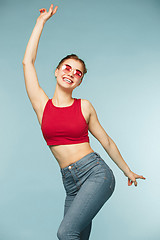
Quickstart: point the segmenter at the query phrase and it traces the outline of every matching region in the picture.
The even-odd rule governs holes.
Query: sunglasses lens
[[[63,72],[68,74],[68,73],[72,71],[72,67],[70,65],[64,64],[62,67]],[[82,72],[79,70],[75,70],[74,72],[74,76],[77,78],[81,78],[82,76]]]
[[[82,72],[78,70],[75,71],[75,75],[77,78],[81,78],[82,76]]]
[[[67,73],[71,71],[71,66],[67,65],[63,65],[62,68],[63,71]]]

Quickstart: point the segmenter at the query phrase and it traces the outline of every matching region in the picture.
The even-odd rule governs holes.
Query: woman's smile
[[[63,77],[63,81],[67,82],[68,84],[72,84],[74,82],[72,80],[66,77]]]

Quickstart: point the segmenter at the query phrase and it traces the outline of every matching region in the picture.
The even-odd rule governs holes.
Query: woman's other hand
[[[137,175],[137,174],[131,171],[128,172],[130,173],[124,173],[125,176],[128,177],[128,186],[131,186],[134,181],[134,185],[137,186],[137,181],[135,180],[139,178],[142,179],[147,179],[141,175]]]
[[[40,15],[37,20],[37,21],[42,20],[44,23],[56,13],[58,6],[56,6],[53,10],[53,4],[51,4],[51,5],[48,12],[46,12],[48,11],[44,8],[39,9],[40,13]]]

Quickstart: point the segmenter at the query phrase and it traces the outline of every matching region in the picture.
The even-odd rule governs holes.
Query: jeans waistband
[[[79,160],[75,162],[64,168],[60,168],[61,173],[63,174],[70,170],[71,169],[77,166],[77,167],[84,164],[85,162],[86,164],[86,160],[88,160],[94,156],[96,156],[100,158],[101,158],[100,154],[99,154],[96,152],[92,152],[88,154],[83,157]]]

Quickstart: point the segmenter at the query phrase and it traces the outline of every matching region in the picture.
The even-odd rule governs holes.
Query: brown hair
[[[76,54],[72,54],[68,55],[62,59],[59,63],[57,67],[59,69],[60,66],[65,60],[70,59],[74,59],[81,62],[83,66],[83,70],[84,68],[83,73],[84,74],[88,73],[87,72],[86,66],[83,60],[79,58]]]

